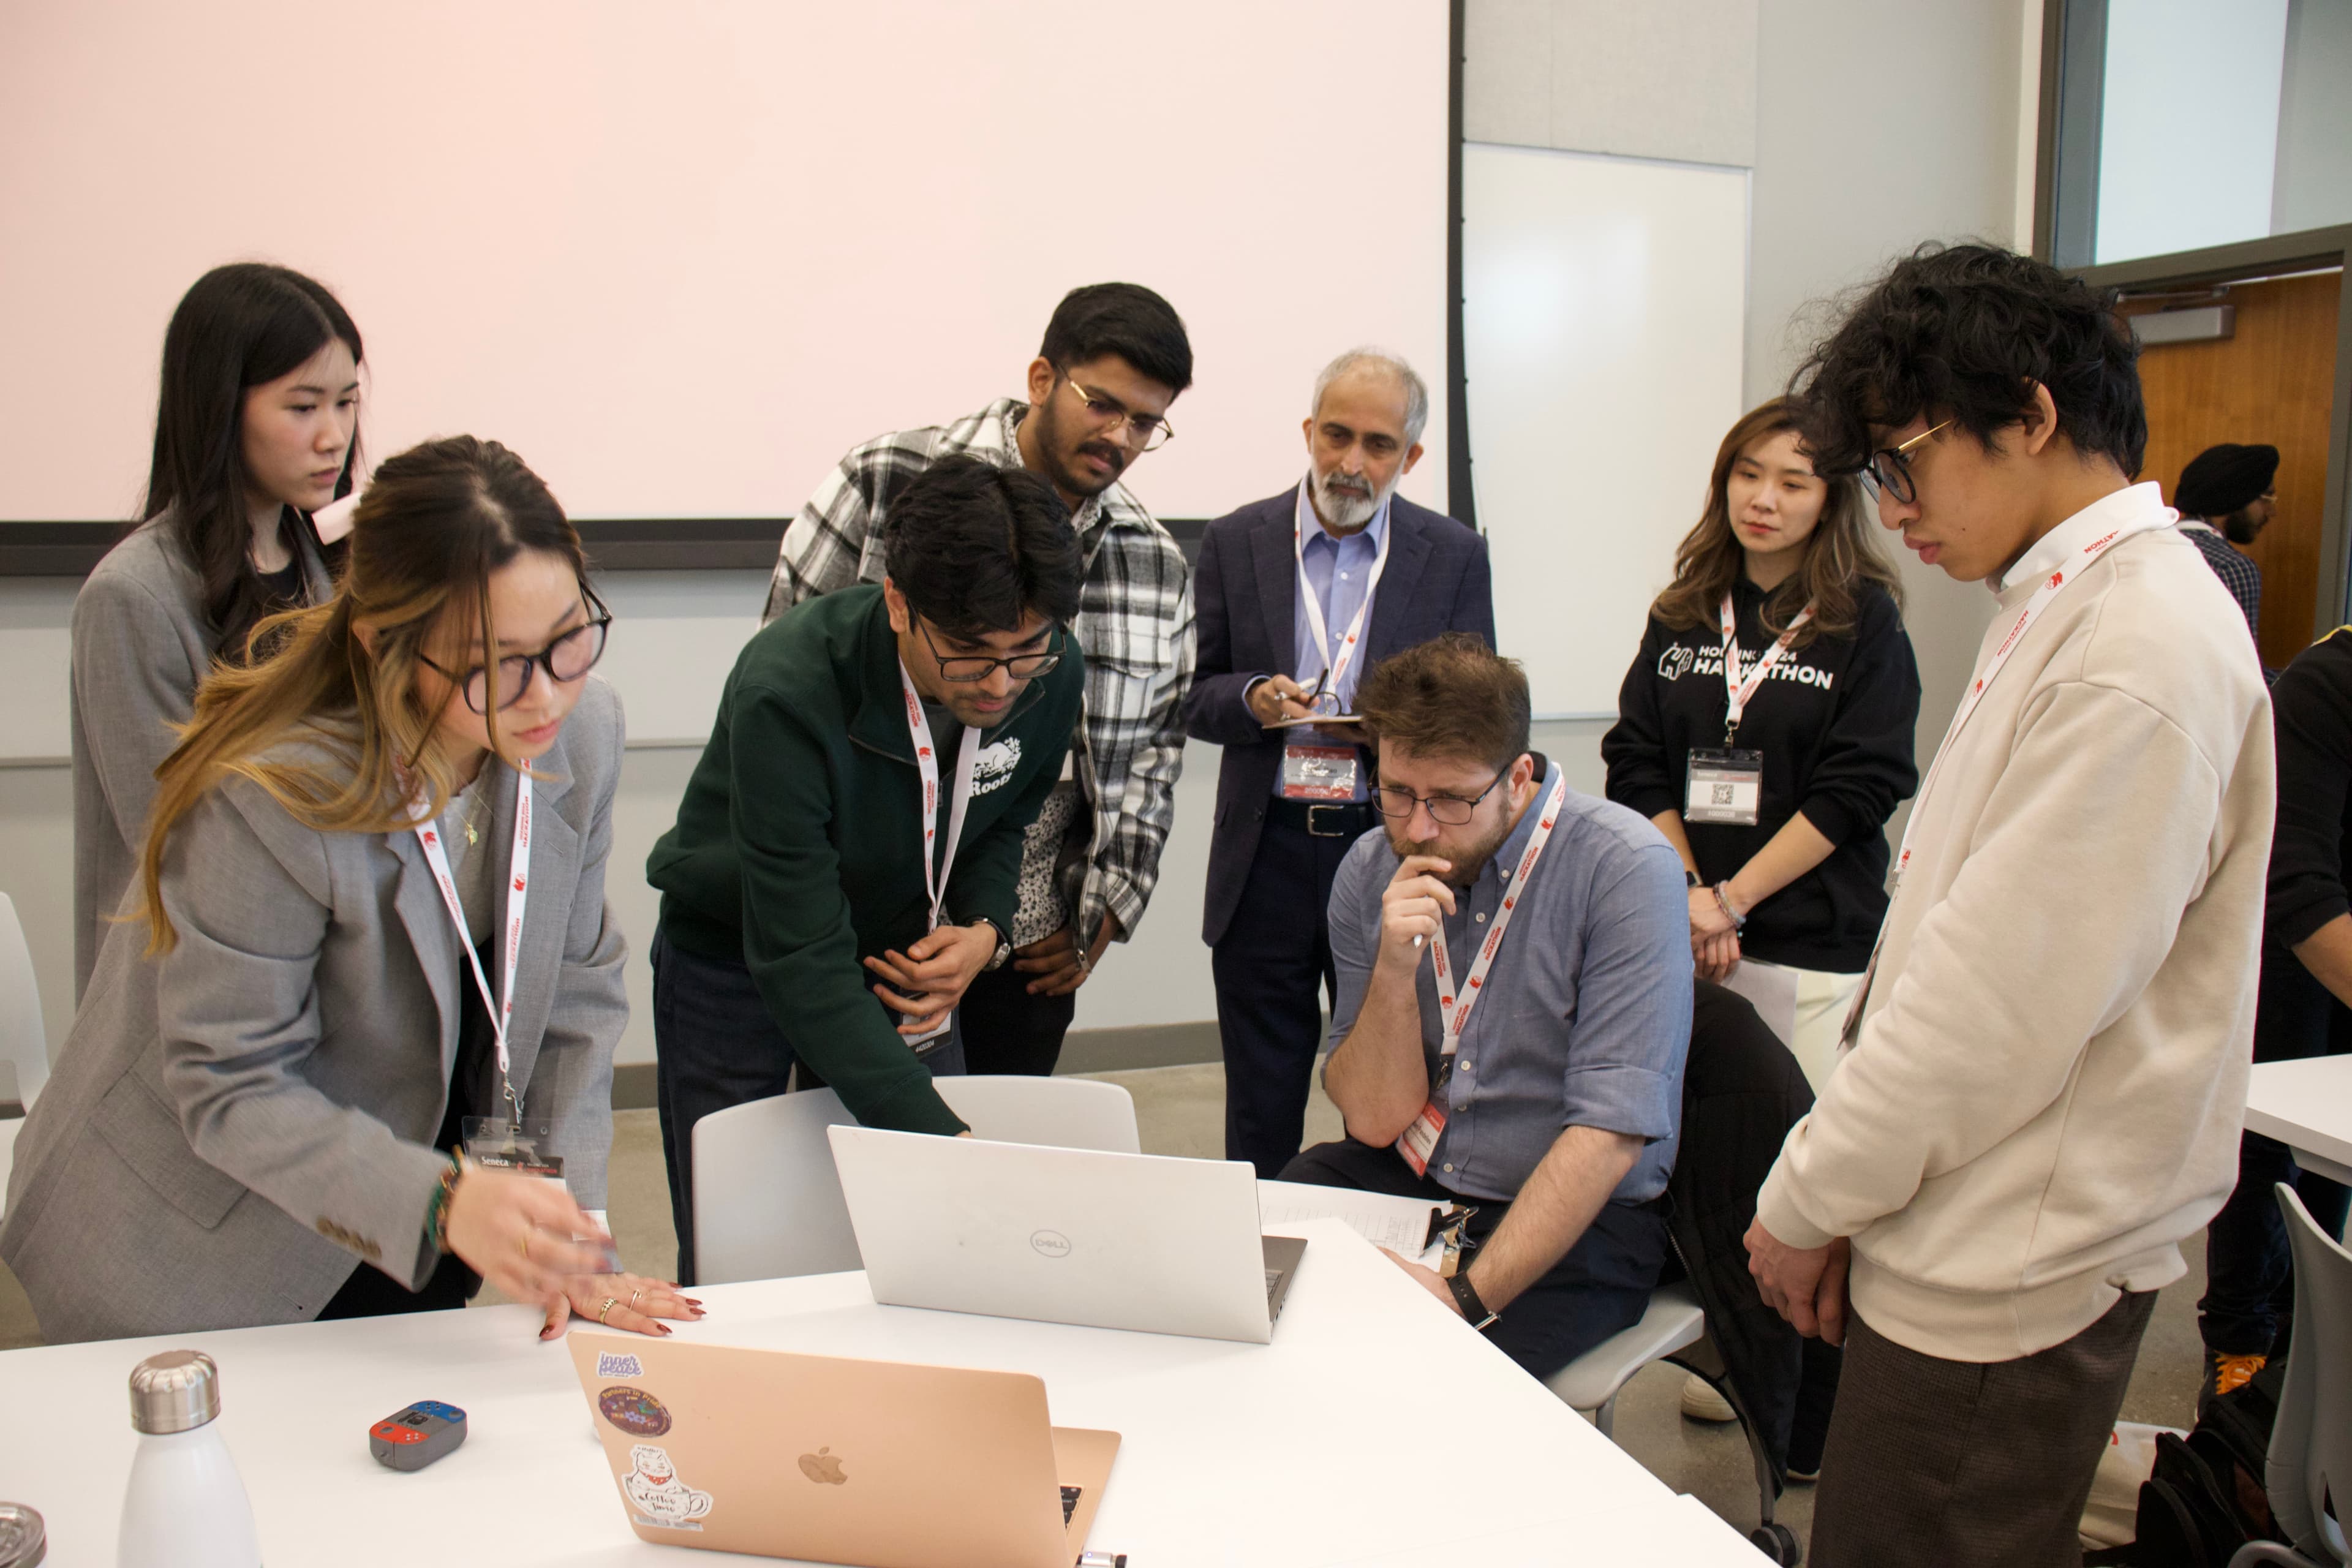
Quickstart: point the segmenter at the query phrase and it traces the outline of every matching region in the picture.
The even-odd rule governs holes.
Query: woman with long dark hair
[[[131,919],[112,925],[55,1076],[19,1135],[0,1247],[52,1342],[461,1306],[482,1279],[546,1310],[546,1336],[577,1311],[610,1327],[666,1333],[658,1320],[699,1315],[668,1283],[605,1270],[600,1215],[611,1138],[611,1057],[626,1017],[623,939],[604,898],[624,722],[611,689],[589,679],[611,619],[587,585],[578,537],[545,486],[506,447],[460,437],[428,443],[384,463],[359,505],[343,583],[325,604],[260,622],[283,646],[266,663],[218,665],[198,692],[192,722],[162,767]]]
[[[1819,478],[1799,440],[1793,410],[1778,399],[1743,416],[1720,444],[1702,517],[1677,549],[1674,581],[1653,605],[1643,641],[1621,689],[1619,721],[1602,740],[1609,797],[1649,816],[1685,861],[1691,938],[1699,973],[1747,994],[1819,1089],[1834,1065],[1837,1029],[1887,910],[1885,820],[1917,784],[1913,740],[1921,690],[1912,649],[1901,622],[1899,580],[1877,551],[1856,479]],[[1837,1379],[1837,1351],[1810,1339],[1788,1468],[1806,1479],[1817,1472]],[[1685,1391],[1685,1413],[1706,1419],[1731,1419],[1729,1405],[1695,1377]]]
[[[152,456],[141,522],[95,569],[77,599],[72,619],[72,748],[75,779],[76,997],[85,990],[105,933],[131,878],[155,787],[153,774],[190,715],[195,686],[217,658],[237,664],[265,651],[249,641],[257,624],[276,611],[324,602],[341,550],[321,544],[311,515],[350,489],[356,462],[361,335],[333,294],[310,279],[281,267],[246,262],[213,268],[179,302],[166,332]]]

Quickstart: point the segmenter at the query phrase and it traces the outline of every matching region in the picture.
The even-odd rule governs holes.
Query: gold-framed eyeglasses
[[[1135,414],[1110,395],[1080,384],[1065,373],[1064,380],[1077,395],[1087,415],[1095,422],[1097,436],[1123,439],[1124,443],[1146,452],[1157,449],[1172,437],[1172,430],[1164,416]]]
[[[917,626],[938,667],[941,679],[953,683],[975,683],[986,680],[1001,667],[1016,681],[1025,681],[1052,671],[1062,659],[1059,645],[1062,634],[1057,626],[1053,637],[1055,646],[1046,651],[1002,658],[984,656],[953,656],[941,654],[927,623],[918,616]]]
[[[1948,418],[1895,447],[1874,452],[1860,476],[1872,491],[1874,500],[1881,489],[1900,504],[1908,504],[1915,500],[1916,494],[1909,466],[1912,451],[1955,421]]]

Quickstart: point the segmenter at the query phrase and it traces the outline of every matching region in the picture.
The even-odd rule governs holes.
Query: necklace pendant
[[[473,824],[469,822],[465,825],[465,830],[467,842],[469,846],[478,843],[478,835]]]

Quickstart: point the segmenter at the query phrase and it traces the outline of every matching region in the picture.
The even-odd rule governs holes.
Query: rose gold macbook
[[[1120,1440],[1118,1433],[1052,1427],[1043,1380],[1029,1374],[844,1358],[574,1331],[569,1348],[632,1529],[647,1542],[880,1568],[1069,1568],[1083,1548]]]

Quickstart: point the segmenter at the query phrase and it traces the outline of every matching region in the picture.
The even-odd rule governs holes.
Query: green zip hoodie
[[[897,644],[880,586],[864,584],[803,602],[750,639],[727,681],[712,734],[682,797],[676,826],[655,845],[646,879],[662,892],[661,930],[676,946],[706,958],[745,963],[785,1039],[866,1126],[945,1134],[964,1131],[870,986],[863,958],[909,946],[926,933],[929,906],[922,865],[921,790],[900,682]],[[1010,931],[1024,836],[1059,776],[1084,689],[1083,658],[1074,639],[1063,637],[1061,664],[1028,686],[1001,725],[986,731],[962,834],[950,873],[943,921],[963,925],[983,917]],[[954,759],[941,758],[942,795],[952,787]]]

